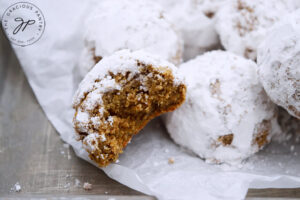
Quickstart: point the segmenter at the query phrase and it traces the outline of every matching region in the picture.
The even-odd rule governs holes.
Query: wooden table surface
[[[111,199],[126,200],[130,199],[137,200],[149,200],[153,198],[131,189],[109,178],[100,170],[88,163],[75,156],[73,150],[62,142],[57,132],[47,119],[36,99],[19,64],[17,58],[0,30],[0,199],[31,199],[33,198],[60,199],[65,196],[69,199],[77,199],[81,197],[85,199]],[[281,199],[284,197],[291,199],[300,198],[300,189],[250,189],[246,199]],[[88,182],[92,184],[92,190],[87,191],[82,188],[83,182]],[[11,189],[18,181],[21,186],[21,192],[16,192]]]

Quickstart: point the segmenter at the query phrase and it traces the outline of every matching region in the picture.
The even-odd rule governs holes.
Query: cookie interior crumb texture
[[[101,103],[89,111],[89,115],[91,120],[87,125],[88,128],[83,130],[78,113],[83,114],[81,110],[88,93],[86,93],[80,104],[75,107],[76,111],[74,119],[75,130],[79,133],[79,138],[83,141],[83,145],[89,153],[90,158],[99,164],[99,166],[106,166],[110,163],[116,161],[120,153],[122,153],[123,149],[131,139],[133,135],[137,134],[151,119],[165,112],[171,111],[177,108],[184,101],[186,88],[184,84],[176,84],[172,70],[167,68],[163,70],[155,67],[151,64],[146,64],[139,60],[135,60],[135,66],[139,71],[134,73],[130,70],[116,73],[108,70],[103,80],[95,79],[94,83],[98,83],[109,77],[110,80],[114,80],[116,85],[120,85],[120,88],[106,91],[102,94]]]

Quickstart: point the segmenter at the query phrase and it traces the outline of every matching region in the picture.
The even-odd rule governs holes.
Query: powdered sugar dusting
[[[106,140],[106,138],[104,134],[100,134],[99,137],[100,135],[100,140],[101,142],[105,142]]]
[[[98,141],[99,135],[95,133],[92,133],[88,135],[84,138],[83,143],[84,148],[88,149],[90,152],[94,152],[98,146]]]
[[[16,182],[16,183],[13,187],[12,189],[11,187],[11,191],[20,192],[21,192],[22,188],[20,184],[18,183],[20,182]]]
[[[84,112],[83,112],[79,109],[77,112],[76,119],[77,123],[80,123],[81,124],[80,128],[81,126],[81,130],[80,131],[84,132],[88,130],[88,126],[89,120],[90,117],[88,113]]]
[[[218,36],[215,30],[215,16],[218,10],[223,4],[226,0],[154,0],[164,7],[166,11],[170,16],[171,20],[178,28],[184,41],[184,58],[191,58],[206,50],[216,46],[219,42]]]
[[[114,121],[113,117],[111,116],[109,116],[107,120],[107,123],[108,121],[111,126],[112,126]]]
[[[258,60],[259,68],[258,72],[259,72],[260,79],[267,93],[274,102],[284,108],[293,116],[300,119],[300,47],[300,10],[297,11],[286,17],[271,29],[266,39],[259,48]]]
[[[137,60],[147,65],[152,65],[154,68],[163,72],[165,70],[171,70],[174,75],[176,85],[177,84],[182,83],[183,79],[181,75],[179,75],[175,66],[174,65],[155,56],[150,54],[148,54],[141,50],[139,51],[132,52],[129,50],[121,50],[108,57],[105,58],[94,67],[86,76],[80,84],[76,93],[73,99],[73,105],[74,107],[78,106],[85,97],[85,94],[89,94],[87,96],[88,103],[85,105],[88,109],[92,109],[96,106],[95,102],[101,101],[101,94],[116,89],[120,89],[120,86],[115,83],[115,80],[111,79],[108,72],[115,74],[121,73],[121,74],[125,75],[125,73],[129,71],[133,74],[139,73],[139,68],[137,65]],[[95,81],[99,79],[99,82]],[[92,90],[95,88],[96,86],[96,90]]]
[[[296,9],[295,3],[294,5],[292,1],[280,0],[231,0],[218,11],[217,18],[216,29],[221,38],[221,42],[225,49],[235,53],[246,57],[255,60],[256,58],[258,45],[263,41],[266,35],[267,31],[275,22],[279,21],[281,17],[287,14],[292,10]]]
[[[113,127],[114,123],[114,116],[108,116],[104,119],[105,108],[103,106],[102,98],[105,93],[111,91],[116,91],[121,90],[123,82],[116,83],[115,79],[111,77],[113,73],[115,75],[120,74],[124,75],[129,73],[128,79],[132,78],[139,73],[143,66],[139,64],[150,65],[156,70],[162,73],[169,71],[172,72],[174,79],[173,81],[175,85],[182,84],[183,80],[182,76],[178,74],[178,69],[172,64],[157,57],[144,52],[143,50],[132,52],[129,50],[121,50],[108,57],[103,58],[86,76],[80,84],[73,101],[73,106],[77,111],[73,121],[77,131],[89,134],[83,139],[83,147],[87,149],[90,153],[96,151],[100,142],[105,142],[106,140],[104,133],[95,133],[95,129],[98,129],[102,122],[103,123]],[[148,90],[145,84],[149,78],[153,78],[153,74],[151,73],[145,76],[139,76],[138,79],[140,81],[144,91]],[[94,109],[99,109],[99,113],[94,114]]]
[[[165,121],[168,131],[175,142],[191,149],[201,157],[208,161],[216,163],[225,162],[233,164],[238,163],[252,154],[258,151],[261,147],[255,142],[261,142],[260,140],[256,141],[257,136],[267,131],[266,142],[270,141],[271,137],[277,132],[278,126],[275,117],[275,107],[265,94],[256,74],[256,63],[228,52],[218,51],[213,51],[181,65],[179,71],[185,76],[187,83],[187,95],[186,102],[178,109],[173,112],[168,114]]]
[[[155,54],[178,65],[181,62],[182,42],[180,38],[167,18],[163,9],[158,5],[150,1],[144,0],[104,0],[100,1],[86,21],[85,25],[86,29],[85,38],[85,45],[79,65],[84,76],[94,65],[93,56],[104,57],[110,55],[118,50],[125,49],[138,50],[142,49],[150,53]]]
[[[83,185],[83,189],[87,190],[91,190],[92,188],[92,184],[91,184],[87,182],[86,181]]]

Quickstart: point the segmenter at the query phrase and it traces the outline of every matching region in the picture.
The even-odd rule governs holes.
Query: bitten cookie
[[[238,163],[256,152],[262,148],[268,143],[276,132],[278,125],[276,119],[276,107],[269,99],[265,93],[258,79],[256,71],[256,64],[252,61],[228,52],[220,51],[212,51],[183,64],[179,68],[179,72],[185,77],[187,84],[187,93],[185,103],[178,109],[173,112],[166,115],[165,122],[168,131],[175,142],[192,150],[202,158],[209,162],[218,163],[228,163],[233,164]]]
[[[257,56],[257,48],[259,44],[263,41],[266,35],[268,29],[275,23],[280,20],[281,17],[287,14],[292,10],[295,10],[297,6],[296,6],[295,2],[298,0],[232,0],[227,2],[227,4],[220,9],[216,17],[216,30],[220,36],[221,42],[225,49],[232,52],[250,59],[255,60]]]
[[[186,87],[177,72],[177,68],[173,64],[141,51],[131,52],[128,50],[123,50],[115,53],[108,57],[104,57],[86,76],[80,84],[73,101],[73,106],[76,112],[73,121],[74,126],[80,140],[82,140],[83,146],[89,153],[89,157],[101,166],[105,166],[116,160],[123,149],[131,139],[133,135],[137,134],[151,119],[165,112],[172,111],[181,105],[185,99]]]
[[[161,7],[155,3],[145,0],[101,0],[86,21],[84,28],[86,29],[84,35],[85,45],[78,65],[81,76],[84,76],[102,57],[110,55],[116,51],[123,49],[139,50],[142,49],[152,54],[158,55],[158,56],[175,64],[179,64],[181,62],[182,52],[182,41],[178,34],[175,30],[173,25],[170,23]]]
[[[300,119],[300,9],[288,16],[277,24],[269,33],[266,39],[260,47],[258,55],[258,71],[260,79],[267,93],[273,102],[284,108],[293,116]]]

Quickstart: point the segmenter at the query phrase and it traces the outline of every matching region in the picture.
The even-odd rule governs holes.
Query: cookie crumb
[[[173,158],[169,158],[168,163],[169,164],[174,164],[174,159]]]
[[[14,186],[13,189],[15,192],[20,192],[21,190],[21,186],[18,181]]]
[[[86,190],[91,190],[92,188],[92,184],[91,184],[87,182],[86,182],[83,184],[83,188]]]

